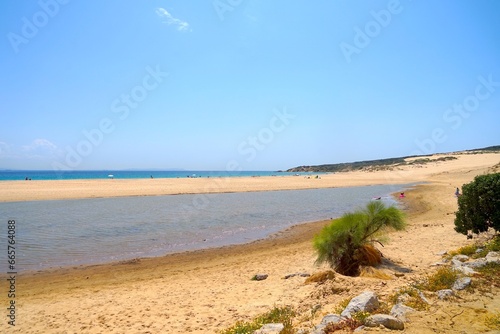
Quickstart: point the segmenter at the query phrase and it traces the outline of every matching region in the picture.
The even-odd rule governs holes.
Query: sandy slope
[[[249,244],[173,255],[157,258],[81,268],[68,268],[18,276],[17,297],[18,310],[16,328],[8,328],[8,332],[35,333],[213,333],[238,321],[248,319],[267,310],[275,305],[291,305],[304,312],[300,318],[306,327],[318,322],[323,314],[330,313],[341,300],[368,289],[376,290],[383,298],[388,296],[393,290],[430,271],[430,265],[440,259],[436,252],[455,249],[468,242],[465,237],[453,231],[453,213],[456,209],[455,189],[500,162],[500,154],[459,155],[457,160],[435,163],[419,168],[406,167],[395,171],[345,173],[325,176],[320,179],[288,178],[277,177],[233,180],[217,191],[237,191],[299,188],[424,181],[430,182],[408,192],[402,204],[407,206],[409,229],[391,234],[391,241],[382,250],[385,256],[395,263],[388,272],[404,269],[410,271],[405,276],[386,281],[370,278],[351,278],[338,275],[334,283],[340,290],[334,294],[314,285],[304,285],[304,278],[296,277],[284,281],[285,274],[300,272],[312,273],[324,269],[315,267],[311,239],[327,221],[301,225],[267,239]],[[208,180],[195,179],[191,180],[155,180],[155,182],[173,182],[168,189],[146,183],[151,180],[128,182],[104,181],[113,185],[59,181],[17,182],[2,183],[4,201],[33,199],[72,198],[78,190],[81,197],[124,195],[145,195],[205,191]],[[485,330],[481,317],[486,313],[478,313],[476,304],[487,310],[499,309],[499,297],[494,298],[478,296],[462,302],[464,307],[434,304],[431,313],[413,314],[405,333],[475,333]],[[0,304],[3,310],[7,303],[5,275],[1,275]],[[249,280],[255,273],[268,273],[269,279],[259,282]],[[310,310],[319,302],[323,307],[310,319]],[[2,317],[0,332],[6,327],[6,319]],[[452,317],[464,310],[459,316]]]

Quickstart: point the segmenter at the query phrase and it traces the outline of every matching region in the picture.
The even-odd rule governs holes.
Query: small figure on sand
[[[455,196],[458,197],[460,196],[460,192],[458,187],[457,187],[455,192]]]
[[[404,192],[401,192],[399,196],[399,198],[404,198],[405,196]]]

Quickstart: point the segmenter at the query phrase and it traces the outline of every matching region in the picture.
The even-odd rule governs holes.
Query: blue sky
[[[500,144],[500,3],[496,1],[394,1],[302,1],[226,0],[192,1],[74,1],[62,0],[18,1],[1,1],[0,86],[0,169],[164,169],[179,168],[191,170],[278,170],[297,166],[366,160],[476,148]]]

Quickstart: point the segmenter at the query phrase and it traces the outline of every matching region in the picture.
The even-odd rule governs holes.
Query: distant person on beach
[[[401,192],[399,197],[402,198],[406,197],[405,196],[404,192]]]
[[[460,196],[460,192],[458,187],[457,187],[455,192],[455,196],[458,197]]]

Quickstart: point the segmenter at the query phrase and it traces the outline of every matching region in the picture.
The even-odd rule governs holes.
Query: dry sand
[[[313,273],[324,269],[314,265],[315,256],[311,244],[312,237],[328,222],[302,224],[264,240],[245,245],[233,246],[105,265],[61,269],[21,275],[17,281],[17,316],[15,328],[8,328],[6,317],[1,316],[0,332],[33,333],[215,333],[239,320],[247,320],[277,305],[291,305],[301,311],[302,327],[309,327],[319,322],[324,314],[331,313],[340,301],[368,289],[377,291],[383,300],[396,289],[433,270],[431,265],[441,259],[436,253],[445,250],[452,250],[471,242],[453,230],[453,214],[456,209],[455,189],[500,162],[500,154],[478,154],[474,155],[455,155],[459,159],[413,167],[407,166],[391,171],[361,172],[342,173],[324,176],[320,179],[307,179],[296,177],[277,177],[234,179],[218,183],[208,179],[167,180],[37,181],[2,182],[1,201],[16,201],[20,200],[190,193],[221,191],[240,191],[314,188],[427,181],[407,193],[401,204],[407,207],[409,227],[406,231],[391,233],[391,241],[382,250],[386,257],[395,263],[387,272],[405,269],[411,271],[402,277],[389,280],[359,277],[354,278],[337,275],[334,284],[342,291],[336,294],[326,291],[324,286],[304,285],[304,277],[283,278],[286,274],[302,272]],[[487,312],[499,311],[500,303],[497,290],[492,290],[493,297],[476,295],[453,303],[435,302],[429,312],[412,314],[405,333],[476,333],[485,331],[484,317]],[[7,302],[5,274],[1,274],[0,304],[5,314]],[[269,279],[260,282],[249,280],[256,273],[269,273]],[[323,306],[311,319],[311,309],[318,303]]]

